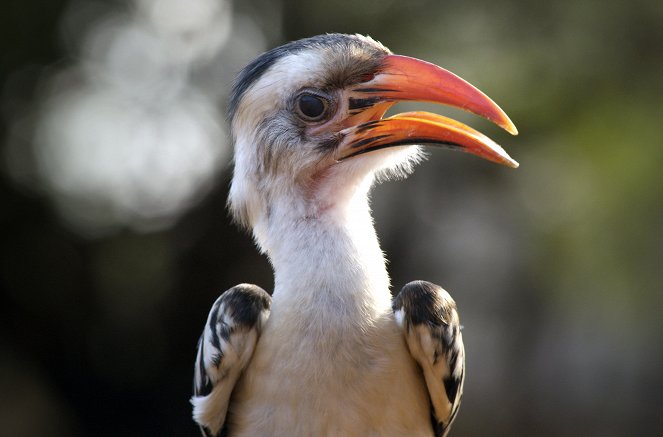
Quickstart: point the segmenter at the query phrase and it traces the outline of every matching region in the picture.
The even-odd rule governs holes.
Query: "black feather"
[[[457,414],[460,403],[464,378],[464,352],[458,316],[455,303],[441,287],[425,281],[415,281],[406,285],[394,299],[393,304],[394,311],[402,311],[404,329],[408,332],[418,332],[412,330],[418,326],[426,326],[425,331],[435,346],[432,352],[433,356],[425,358],[436,364],[441,360],[446,360],[447,375],[441,378],[446,396],[452,406],[451,413],[446,417],[436,417],[435,410],[431,409],[433,431],[436,436],[445,436]]]
[[[235,380],[228,382],[227,373],[221,366],[240,365],[227,360],[229,355],[224,355],[224,348],[233,347],[231,335],[235,333],[242,335],[250,330],[256,330],[259,335],[261,328],[261,317],[268,313],[271,306],[271,296],[260,287],[249,284],[240,284],[224,292],[213,305],[203,332],[198,343],[198,351],[195,365],[193,391],[194,397],[204,397],[209,395],[218,384],[234,384]],[[201,431],[205,437],[218,437],[226,435],[228,431],[226,424],[215,434],[209,429],[205,423],[199,423]]]

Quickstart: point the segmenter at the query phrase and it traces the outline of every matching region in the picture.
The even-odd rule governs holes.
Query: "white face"
[[[352,97],[351,86],[371,79],[381,54],[386,55],[389,51],[376,44],[372,52],[360,50],[338,53],[321,50],[306,50],[285,56],[274,63],[246,92],[238,106],[233,119],[233,130],[235,138],[235,169],[230,196],[230,206],[237,220],[245,225],[254,228],[281,204],[287,204],[290,209],[300,208],[304,216],[335,207],[343,207],[358,191],[364,197],[378,170],[410,169],[418,149],[412,146],[387,149],[342,161],[336,161],[335,152],[343,137],[342,131],[349,126],[381,116],[386,108],[361,107]]]

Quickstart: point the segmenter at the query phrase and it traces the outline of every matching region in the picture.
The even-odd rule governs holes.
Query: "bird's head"
[[[502,148],[480,133],[457,121],[428,112],[410,112],[383,118],[386,111],[398,101],[428,101],[457,107],[487,118],[514,135],[518,131],[505,113],[490,99],[471,85],[448,71],[427,62],[393,54],[381,44],[368,37],[356,35],[328,34],[292,42],[264,53],[243,69],[234,85],[229,110],[235,153],[235,166],[229,201],[230,208],[237,221],[253,229],[259,243],[272,218],[287,210],[302,218],[314,218],[331,211],[348,211],[358,194],[363,198],[378,174],[406,174],[419,155],[417,145],[442,145],[477,155],[486,159],[513,167],[518,165]]]

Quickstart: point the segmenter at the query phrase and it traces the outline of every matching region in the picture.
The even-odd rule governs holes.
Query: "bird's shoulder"
[[[442,287],[425,281],[416,281],[406,284],[393,301],[393,308],[395,319],[402,329],[410,352],[422,369],[431,401],[434,427],[437,435],[445,435],[456,415],[461,401],[465,371],[465,360],[460,321],[455,301],[451,297]]]
[[[252,284],[240,284],[222,293],[212,306],[199,341],[195,364],[192,401],[194,420],[200,425],[204,435],[218,435],[223,426],[230,396],[238,377],[250,361],[263,326],[269,316],[271,305],[271,297],[264,289]]]

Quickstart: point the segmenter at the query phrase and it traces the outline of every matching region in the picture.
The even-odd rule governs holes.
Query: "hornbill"
[[[376,180],[408,174],[421,157],[419,145],[440,145],[473,154],[512,167],[519,166],[501,147],[474,129],[449,118],[426,112],[407,112],[384,118],[385,112],[398,101],[428,101],[457,107],[485,117],[514,135],[518,131],[505,113],[488,97],[468,83],[443,68],[417,59],[396,55],[371,38],[358,35],[328,34],[291,42],[262,54],[242,70],[234,85],[228,108],[235,154],[228,205],[236,221],[252,231],[257,246],[270,259],[275,277],[272,297],[256,285],[240,284],[223,293],[213,305],[199,342],[194,374],[193,416],[205,435],[261,436],[272,435],[303,436],[445,436],[456,415],[462,395],[464,376],[464,352],[456,303],[443,288],[424,281],[411,282],[392,300],[384,256],[376,237],[368,201],[369,190]]]

